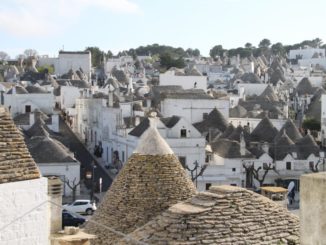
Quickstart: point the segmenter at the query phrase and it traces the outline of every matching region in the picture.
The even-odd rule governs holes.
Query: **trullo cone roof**
[[[126,234],[131,232],[140,227],[178,202],[193,196],[196,192],[193,184],[171,149],[160,135],[156,128],[151,126],[144,133],[140,139],[138,146],[118,175],[115,179],[100,206],[93,216],[91,220]],[[94,244],[115,244],[121,237],[96,224],[89,222],[86,228],[89,233],[97,235],[98,238],[94,241]]]

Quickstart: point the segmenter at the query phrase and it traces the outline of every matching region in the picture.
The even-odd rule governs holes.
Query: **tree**
[[[38,52],[34,49],[27,49],[24,51],[24,55],[27,57],[37,57],[38,56]]]
[[[10,59],[9,55],[5,52],[4,51],[0,51],[0,61],[4,61]]]
[[[173,56],[169,53],[165,53],[160,56],[160,62],[161,66],[167,69],[172,68],[170,67],[183,68],[185,67],[185,63],[183,58],[181,57],[177,58],[171,57]]]
[[[247,42],[245,45],[245,48],[250,49],[254,48],[253,47],[251,43]]]
[[[99,68],[101,66],[105,53],[97,47],[88,47],[84,50],[86,51],[90,51],[91,53],[92,66],[94,67],[98,67]]]
[[[72,190],[72,198],[73,200],[71,201],[75,201],[76,197],[76,194],[77,188],[80,184],[80,180],[77,184],[76,182],[76,178],[73,178],[75,179],[71,182],[68,180],[63,182]]]
[[[303,121],[302,127],[307,130],[309,129],[310,130],[320,131],[321,125],[319,121],[317,119],[313,118],[308,118]]]
[[[282,55],[282,57],[285,53],[285,50],[282,43],[278,42],[279,43],[276,43],[271,46],[271,50],[274,55]]]
[[[312,45],[311,46],[315,48],[320,47],[322,43],[322,39],[318,38],[316,38],[312,40]]]
[[[217,45],[213,47],[210,51],[210,55],[212,58],[216,58],[218,56],[222,56],[225,50],[223,49],[222,45]]]
[[[196,181],[199,176],[203,176],[202,175],[207,167],[207,165],[204,165],[200,166],[196,160],[194,163],[194,168],[192,169],[191,170],[187,164],[184,165],[184,168],[191,172],[191,178],[193,182]]]
[[[41,73],[53,74],[54,72],[54,67],[50,65],[43,65],[45,66],[41,66],[37,67],[38,72]]]
[[[263,169],[261,166],[256,169],[255,170],[254,164],[253,162],[249,164],[247,164],[244,162],[243,161],[243,166],[246,172],[246,178],[249,183],[250,184],[246,184],[247,189],[248,188],[252,188],[252,178],[256,179],[259,182],[260,186],[260,188],[263,184],[266,177],[266,176],[270,170],[274,170],[276,172],[275,166],[271,163],[267,164],[268,163],[263,163]],[[260,170],[264,170],[263,174],[261,176],[260,171]]]
[[[200,56],[200,51],[198,49],[194,49],[188,48],[186,51],[186,52],[189,56],[193,56],[197,57]]]
[[[270,40],[265,38],[266,39],[264,39],[260,42],[258,46],[261,48],[267,48],[265,49],[269,48],[269,47],[271,44]]]
[[[113,54],[109,49],[106,54],[106,58],[112,58],[113,56]]]

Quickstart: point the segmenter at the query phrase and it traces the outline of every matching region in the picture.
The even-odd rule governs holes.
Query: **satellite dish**
[[[294,181],[291,181],[288,186],[288,193],[290,193],[293,189],[295,186],[295,185]]]

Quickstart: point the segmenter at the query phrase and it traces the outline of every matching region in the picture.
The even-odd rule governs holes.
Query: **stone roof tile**
[[[16,127],[8,112],[2,107],[0,107],[0,184],[9,182],[13,182],[26,180],[35,179],[40,177],[40,173],[25,144],[23,137]]]

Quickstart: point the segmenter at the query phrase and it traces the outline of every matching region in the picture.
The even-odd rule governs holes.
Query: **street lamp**
[[[95,174],[95,170],[97,167],[95,164],[94,160],[91,165],[92,169],[92,172],[88,172],[87,174],[87,178],[90,179],[91,179],[91,185],[90,200],[93,201],[94,192],[94,188]]]

